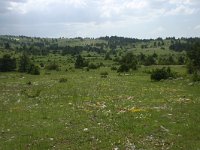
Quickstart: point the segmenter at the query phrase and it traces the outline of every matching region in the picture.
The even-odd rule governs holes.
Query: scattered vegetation
[[[176,78],[177,74],[176,73],[171,71],[170,67],[167,68],[163,67],[162,69],[158,69],[158,68],[152,71],[151,74],[151,80],[159,81],[163,79]]]
[[[103,37],[95,39],[87,38],[76,38],[72,39],[60,38],[34,38],[22,36],[0,36],[0,134],[0,149],[116,149],[190,149],[198,149],[200,145],[199,141],[200,137],[199,132],[200,128],[199,123],[200,105],[199,103],[200,91],[199,73],[199,38],[183,38],[177,39],[173,38],[143,39],[145,40],[112,36],[113,37]],[[151,82],[151,80],[162,81],[163,82]],[[31,74],[40,74],[38,77]],[[124,76],[119,76],[122,71]],[[187,69],[191,74],[187,74]]]

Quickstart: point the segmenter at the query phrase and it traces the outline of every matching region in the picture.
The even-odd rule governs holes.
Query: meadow
[[[194,76],[188,73],[188,66],[189,59],[187,55],[188,51],[191,51],[191,43],[200,42],[199,38],[178,39],[172,38],[143,40],[131,38],[117,37],[104,37],[96,39],[84,38],[77,38],[71,39],[61,38],[57,39],[45,38],[36,38],[21,36],[0,36],[0,150],[44,150],[48,149],[57,150],[63,149],[82,150],[88,150],[92,149],[97,150],[125,150],[177,150],[181,149],[186,150],[200,150],[200,78],[194,82]],[[151,76],[152,70],[170,66],[172,73],[176,72],[176,76],[164,80],[156,81],[151,80]],[[29,68],[33,64],[32,68],[36,72],[30,72],[26,70],[18,70],[22,64],[22,56],[26,56],[26,63]],[[9,66],[11,66],[12,70],[2,70]],[[75,67],[80,57],[79,62],[80,68]],[[14,66],[10,65],[10,60],[14,61]],[[54,66],[53,70],[48,66]],[[9,57],[4,58],[8,53]],[[127,71],[126,66],[130,67]]]
[[[107,67],[102,67],[98,69],[87,71],[80,69],[66,71],[63,69],[60,71],[50,71],[42,70],[40,75],[36,76],[17,72],[0,73],[0,149],[4,150],[17,149],[101,149],[111,149],[118,150],[122,149],[139,150],[181,149],[190,150],[198,150],[200,147],[200,117],[199,119],[200,111],[200,82],[193,83],[187,75],[185,66],[171,66],[171,69],[181,74],[181,78],[165,80],[159,82],[151,81],[150,76],[145,70],[148,70],[158,66],[143,67],[143,66],[136,71],[125,74],[119,74]],[[108,71],[108,76],[103,78],[99,75],[103,71]]]

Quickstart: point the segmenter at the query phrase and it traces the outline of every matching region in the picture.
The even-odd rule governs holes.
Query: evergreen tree
[[[76,59],[75,66],[75,68],[82,68],[88,66],[88,64],[86,60],[80,55],[78,55]]]
[[[30,59],[26,53],[23,53],[21,57],[20,56],[19,65],[19,72],[28,72],[31,64]]]
[[[127,53],[120,61],[119,64],[120,62],[120,68],[119,66],[118,72],[128,72],[130,69],[135,70],[137,69],[137,60],[135,56],[131,53]]]
[[[6,54],[2,57],[4,58],[0,58],[0,70],[1,72],[5,72],[12,71],[16,69],[16,59],[14,58],[10,58],[12,57],[8,54]]]

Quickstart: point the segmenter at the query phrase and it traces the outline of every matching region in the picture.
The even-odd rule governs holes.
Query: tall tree
[[[200,43],[195,43],[192,47],[190,51],[187,52],[187,55],[189,59],[189,64],[190,64],[188,69],[193,71],[190,73],[195,73],[200,75]]]
[[[6,54],[1,58],[0,59],[0,70],[1,72],[5,72],[12,71],[16,69],[16,59],[14,58],[10,58],[12,57],[8,54]]]
[[[31,65],[30,59],[26,53],[23,53],[20,58],[19,63],[19,72],[28,72]]]
[[[78,55],[76,59],[75,66],[75,68],[82,68],[87,66],[88,64],[86,60],[80,55]]]

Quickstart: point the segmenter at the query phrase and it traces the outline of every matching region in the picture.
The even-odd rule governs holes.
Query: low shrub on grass
[[[108,76],[108,72],[106,71],[101,72],[100,74],[102,78],[106,78]]]
[[[68,81],[68,79],[66,78],[60,78],[59,81],[60,83],[64,83]]]
[[[59,66],[57,64],[53,63],[48,65],[45,67],[45,69],[50,70],[54,70],[59,71]]]
[[[200,81],[200,73],[196,72],[193,74],[192,80],[195,82]]]
[[[28,71],[29,74],[34,75],[40,75],[39,67],[34,65],[33,63],[31,66],[30,64],[30,67]]]
[[[166,80],[164,79],[172,78],[176,78],[177,74],[176,73],[171,71],[170,67],[167,68],[163,67],[162,69],[158,69],[152,70],[151,75],[151,80],[159,81],[163,79]]]

